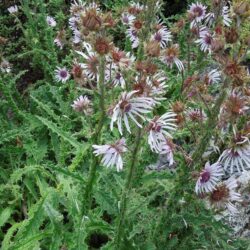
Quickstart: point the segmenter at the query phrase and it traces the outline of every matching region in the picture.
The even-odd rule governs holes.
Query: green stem
[[[114,242],[115,242],[116,249],[120,249],[121,243],[121,239],[122,241],[124,230],[123,232],[126,213],[127,203],[132,185],[132,183],[134,175],[138,151],[139,151],[140,143],[142,135],[142,130],[140,127],[137,133],[134,148],[132,154],[130,166],[128,172],[126,179],[126,182],[122,193],[120,209],[120,213],[118,217],[118,221],[116,233]]]
[[[100,109],[100,118],[95,130],[95,132],[93,136],[93,144],[99,144],[100,140],[100,134],[104,123],[105,115],[105,89],[104,85],[105,71],[105,60],[103,56],[100,61],[100,76],[99,80],[100,98],[100,103],[99,101]],[[85,189],[84,200],[84,205],[83,214],[88,213],[92,203],[92,193],[94,182],[96,178],[96,171],[98,163],[98,158],[93,156],[92,161],[89,172],[89,175]]]
[[[208,119],[205,128],[206,133],[205,134],[202,138],[195,151],[192,156],[192,158],[193,166],[198,165],[202,158],[202,156],[206,149],[209,141],[211,138],[213,134],[213,132],[216,127],[218,119],[218,115],[220,110],[220,108],[226,96],[227,88],[229,84],[229,79],[225,79],[225,81],[223,85],[222,84],[221,92],[214,106],[211,111],[211,115]]]

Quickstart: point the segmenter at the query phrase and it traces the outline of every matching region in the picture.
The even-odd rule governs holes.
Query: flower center
[[[217,202],[227,199],[229,196],[229,189],[224,185],[221,186],[217,188],[217,189],[213,191],[210,197],[211,201]]]
[[[60,73],[60,77],[65,78],[67,77],[67,71],[63,70],[61,70]]]
[[[158,32],[157,32],[154,37],[154,38],[157,42],[161,42],[162,41],[162,37],[160,33]]]
[[[200,176],[201,177],[200,181],[201,183],[205,183],[209,181],[210,179],[210,173],[207,171],[205,171],[201,173]]]
[[[126,113],[130,111],[132,107],[132,106],[128,101],[124,100],[123,100],[120,105],[120,108]]]
[[[195,15],[197,17],[198,17],[202,16],[203,12],[202,8],[201,8],[197,6],[193,9],[194,16]]]
[[[204,38],[205,43],[210,45],[212,42],[212,37],[210,35],[206,35]]]

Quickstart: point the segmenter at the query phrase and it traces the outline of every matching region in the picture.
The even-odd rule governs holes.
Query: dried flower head
[[[108,54],[110,50],[111,46],[110,42],[105,38],[103,37],[97,37],[94,44],[95,51],[99,54],[102,55]]]
[[[89,31],[98,31],[100,28],[102,24],[102,20],[99,14],[95,8],[94,8],[85,12],[83,16],[80,16],[83,27]]]

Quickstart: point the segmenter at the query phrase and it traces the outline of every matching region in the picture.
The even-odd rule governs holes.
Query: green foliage
[[[71,105],[74,99],[85,92],[92,97],[94,91],[79,89],[71,79],[67,85],[57,84],[54,79],[54,71],[57,65],[70,65],[73,56],[69,51],[69,44],[61,51],[53,43],[56,31],[47,26],[46,15],[54,15],[61,30],[68,25],[69,4],[62,0],[36,1],[21,0],[20,5],[22,12],[18,19],[12,20],[5,10],[8,6],[1,3],[0,33],[14,41],[1,49],[0,56],[5,53],[14,65],[14,72],[8,75],[0,74],[0,208],[0,234],[1,250],[68,249],[115,249],[113,243],[118,218],[121,211],[121,197],[125,183],[126,173],[104,168],[96,160],[97,175],[94,180],[92,207],[88,214],[83,213],[86,201],[84,196],[91,160],[90,153],[92,149],[94,130],[98,120],[97,114],[90,119],[72,112]],[[246,249],[245,242],[238,240],[228,245],[229,229],[220,222],[215,221],[213,214],[193,194],[193,184],[191,173],[182,157],[178,158],[179,165],[178,172],[145,170],[145,166],[156,161],[156,156],[151,153],[148,148],[142,146],[138,153],[135,169],[136,180],[133,185],[127,207],[124,228],[125,238],[124,242],[125,249],[144,249],[148,250],[163,249],[198,249]],[[184,76],[176,76],[174,71],[169,73],[169,84],[166,95],[167,100],[159,109],[159,113],[163,113],[169,107],[171,102],[178,100]],[[104,8],[115,11],[126,5],[129,1],[115,0],[100,1]],[[186,127],[175,135],[177,140],[192,140],[192,135]],[[184,58],[187,48],[185,41],[186,29],[178,41],[183,49],[182,54]],[[127,51],[131,51],[131,45],[127,38],[118,42]],[[106,130],[101,134],[100,141],[109,140],[112,134]],[[112,34],[118,37],[123,31],[119,25]],[[168,23],[178,19],[178,15],[163,19]],[[97,108],[97,100],[93,99],[94,104]],[[141,145],[145,144],[147,139],[143,139]],[[18,32],[18,40],[14,35]],[[199,64],[203,67],[207,62]],[[195,73],[192,68],[190,74]],[[111,100],[104,100],[109,104]],[[133,142],[133,135],[129,138]],[[188,152],[192,149],[187,146]],[[108,122],[104,119],[107,126]]]

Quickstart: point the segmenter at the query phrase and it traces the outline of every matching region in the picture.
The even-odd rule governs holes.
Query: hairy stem
[[[126,179],[126,181],[122,194],[120,206],[120,215],[119,213],[117,228],[115,238],[115,243],[116,249],[120,249],[121,243],[122,237],[123,239],[124,225],[126,213],[127,203],[132,185],[132,183],[134,175],[137,156],[140,147],[140,143],[142,136],[142,130],[143,129],[139,128],[136,138],[134,148],[132,154],[131,160],[128,172]]]
[[[226,92],[229,82],[228,78],[227,80],[226,78],[225,81],[223,85],[222,84],[221,92],[214,106],[211,111],[211,117],[210,115],[205,126],[206,129],[203,131],[207,131],[206,132],[202,138],[195,151],[192,156],[192,158],[193,166],[198,165],[199,162],[201,161],[203,153],[204,153],[208,145],[208,143],[211,138],[213,134],[213,132],[217,124],[219,111],[220,111],[220,108],[226,96]]]
[[[99,103],[100,107],[100,117],[93,136],[93,144],[99,144],[100,140],[100,134],[104,123],[105,115],[105,90],[104,86],[105,68],[105,61],[104,57],[102,57],[100,63],[100,74],[99,81],[100,99]],[[89,174],[87,182],[85,189],[84,200],[84,208],[82,212],[87,213],[91,206],[92,200],[92,191],[96,175],[96,171],[98,163],[98,161],[97,157],[93,157],[92,160],[89,172]]]

